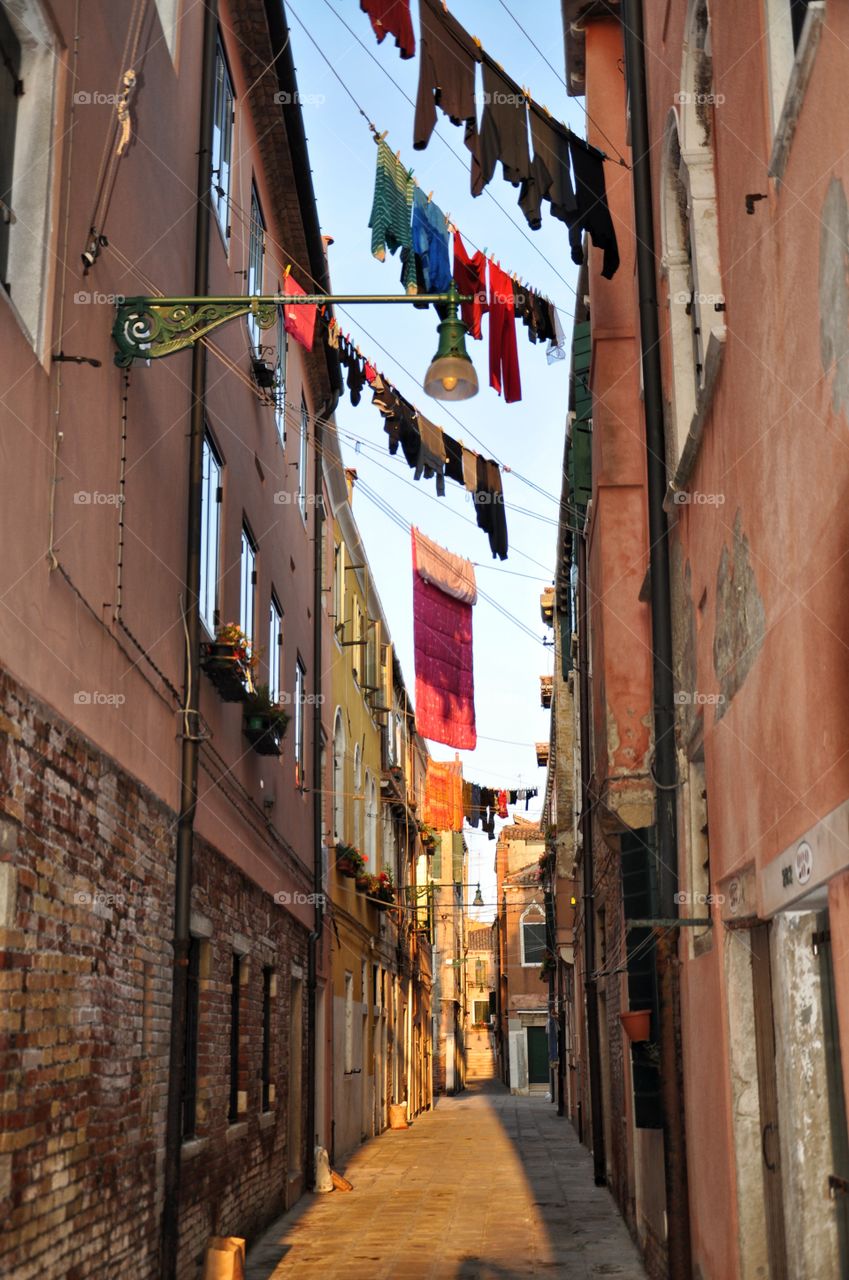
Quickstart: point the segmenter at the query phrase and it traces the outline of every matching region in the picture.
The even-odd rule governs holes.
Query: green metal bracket
[[[651,929],[660,928],[670,929],[678,927],[707,927],[713,923],[711,918],[694,918],[673,917],[667,918],[628,919],[625,921],[626,931],[636,928],[647,928]]]
[[[135,359],[147,360],[166,357],[185,349],[229,321],[242,316],[253,315],[260,330],[268,330],[276,324],[281,306],[372,303],[389,304],[432,303],[453,306],[472,300],[471,295],[460,295],[453,284],[446,293],[407,295],[373,295],[281,294],[261,296],[158,297],[152,296],[125,297],[118,305],[112,333],[116,347],[114,362],[120,367],[129,367]]]

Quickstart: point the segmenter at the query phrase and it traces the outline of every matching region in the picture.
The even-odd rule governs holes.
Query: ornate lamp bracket
[[[113,333],[116,349],[113,362],[120,367],[129,367],[135,359],[148,360],[168,356],[189,347],[209,333],[236,317],[253,315],[261,331],[270,329],[277,323],[278,309],[284,300],[255,297],[210,299],[206,298],[161,298],[140,296],[126,298],[118,304]]]

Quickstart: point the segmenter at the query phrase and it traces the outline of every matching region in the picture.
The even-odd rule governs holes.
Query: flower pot
[[[222,700],[228,702],[240,702],[246,699],[249,686],[249,671],[245,661],[232,644],[217,642],[210,642],[202,646],[201,666],[214,685]]]
[[[356,878],[358,872],[352,863],[342,858],[336,865],[340,874],[348,878]]]
[[[260,712],[246,714],[244,724],[244,732],[257,754],[280,757],[282,732],[279,717]]]
[[[619,1019],[626,1034],[632,1043],[640,1043],[650,1040],[651,1022],[651,1010],[639,1010],[620,1013]]]
[[[360,892],[367,893],[369,888],[369,878],[358,874],[356,876],[356,889]]]

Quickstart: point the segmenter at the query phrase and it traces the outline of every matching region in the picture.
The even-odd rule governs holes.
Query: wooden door
[[[526,1028],[527,1036],[528,1064],[528,1080],[530,1085],[537,1084],[547,1084],[549,1080],[549,1061],[547,1039],[547,1032],[545,1026],[530,1026]]]

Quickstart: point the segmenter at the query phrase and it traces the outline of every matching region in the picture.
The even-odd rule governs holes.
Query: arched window
[[[540,966],[545,958],[546,946],[546,923],[544,911],[539,904],[533,902],[522,914],[520,918],[520,930],[521,962],[524,967]]]
[[[376,781],[368,771],[366,777],[365,795],[366,811],[366,842],[372,867],[377,871],[381,865],[378,844],[378,799]]]
[[[333,752],[334,835],[336,840],[345,840],[345,734],[341,710],[337,710],[334,729]]]
[[[695,420],[703,413],[711,392],[721,344],[725,339],[724,307],[719,262],[714,157],[715,113],[722,105],[714,90],[707,0],[690,0],[686,29],[680,89],[667,119],[662,157],[661,200],[662,268],[668,279],[671,342],[674,433],[667,452],[673,478],[685,484],[687,475],[676,475],[682,465],[689,471],[694,455],[691,449],[684,453]]]
[[[354,760],[353,831],[353,843],[357,848],[362,849],[362,805],[363,801],[362,768],[362,761],[360,743],[355,745]]]

